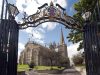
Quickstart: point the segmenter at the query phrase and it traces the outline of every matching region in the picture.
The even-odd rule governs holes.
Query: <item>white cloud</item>
[[[45,22],[47,23],[43,23],[42,26],[42,27],[48,29],[46,30],[51,30],[55,29],[58,24],[58,23],[53,22],[55,23],[49,22]]]
[[[55,27],[57,26],[57,23],[49,23],[47,28],[48,30],[52,30],[56,28]]]
[[[27,1],[28,6],[27,7],[25,10],[25,12],[29,15],[36,13],[37,9],[39,6],[34,0],[33,0],[30,2]]]
[[[41,28],[36,29],[40,32],[45,33],[45,30],[42,28]]]
[[[66,6],[67,8],[67,0],[57,0],[56,4],[57,3],[61,5],[61,6],[65,8]]]
[[[68,56],[70,60],[70,64],[73,64],[72,58],[73,56],[74,55],[80,52],[84,52],[84,49],[82,49],[79,51],[77,51],[77,49],[79,45],[80,41],[79,43],[71,44],[67,47],[68,52]]]
[[[20,53],[25,47],[23,43],[19,42],[18,45],[18,59],[20,55]]]
[[[35,0],[41,5],[44,5],[42,4],[46,3],[50,4],[51,1],[55,4],[56,3],[60,4],[62,7],[67,7],[67,1],[65,0],[55,0],[57,1],[53,0]]]
[[[25,4],[26,6],[25,0],[16,0],[16,5],[19,11],[23,11],[24,9],[22,5]]]
[[[34,28],[32,32],[32,36],[33,34],[32,39],[36,42],[42,44],[46,43],[45,42],[44,40],[45,36],[45,32],[44,28],[38,27],[36,28]]]
[[[50,3],[52,1],[50,0],[37,0],[37,2],[41,5],[43,5],[45,3]]]
[[[34,28],[30,27],[24,30],[26,33],[32,34],[33,29]]]
[[[23,43],[19,43],[18,46],[20,50],[24,49],[25,48]]]
[[[18,46],[19,50],[23,50],[25,48],[23,43],[19,43]]]
[[[45,43],[46,42],[42,39],[33,38],[35,42],[40,43],[38,44],[44,45]]]
[[[72,44],[67,47],[68,53],[69,58],[72,58],[73,55],[77,53],[78,53],[77,49],[79,45],[79,43],[74,43],[76,44]]]
[[[44,35],[40,32],[38,30],[34,30],[32,34],[33,34],[33,38],[38,39],[43,39],[44,37]]]
[[[29,38],[32,38],[30,40],[34,41],[41,44],[44,44],[44,40],[45,36],[44,33],[45,33],[44,29],[39,27],[35,28],[31,28],[33,27],[29,28],[31,27],[28,28],[23,31],[26,32],[28,34]]]
[[[44,4],[45,3],[46,3],[50,4],[51,0],[30,0],[32,1],[27,1],[27,7],[28,8],[24,9],[28,15],[30,15],[36,12],[38,7]],[[61,5],[61,6],[65,8],[66,6],[67,8],[67,1],[65,0],[57,0],[56,2],[53,0],[52,1],[54,4],[57,3]]]

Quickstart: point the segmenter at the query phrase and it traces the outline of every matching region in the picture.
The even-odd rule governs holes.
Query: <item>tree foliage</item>
[[[69,59],[68,58],[61,55],[61,52],[58,51],[57,53],[55,50],[50,50],[52,51],[49,51],[47,55],[46,54],[45,59],[49,60],[50,61],[50,65],[51,67],[54,66],[62,66],[67,67],[69,64]]]
[[[79,22],[79,23],[81,27],[82,29],[84,24],[84,19],[82,17],[84,13],[88,11],[92,12],[95,6],[97,0],[79,0],[78,2],[74,4],[74,8],[76,12],[73,16],[74,19]],[[83,48],[83,33],[82,32],[78,30],[74,30],[72,29],[69,34],[67,38],[68,38],[70,42],[74,43],[78,43],[79,41],[80,44],[77,50],[79,50]],[[100,0],[99,0],[99,1],[100,1]]]
[[[59,58],[59,62],[58,60],[60,66],[67,67],[69,67],[69,62],[70,64],[69,59],[69,58],[62,56],[60,56]]]
[[[83,58],[82,53],[79,53],[75,55],[72,57],[72,60],[75,65],[79,65],[83,63],[84,59],[84,56]]]

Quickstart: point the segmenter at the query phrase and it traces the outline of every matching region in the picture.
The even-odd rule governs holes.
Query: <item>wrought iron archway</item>
[[[14,19],[19,12],[17,8],[17,7],[13,6],[15,5],[8,4],[7,0],[2,0],[2,9],[0,23],[0,75],[17,75],[17,66],[18,48],[18,37],[19,29],[24,29],[30,27],[36,27],[42,23],[47,22],[58,22],[64,25],[68,28],[77,29],[81,31],[83,30],[84,36],[84,43],[85,55],[86,65],[87,75],[100,75],[100,68],[99,64],[100,62],[99,57],[100,59],[100,53],[99,48],[100,50],[100,45],[99,41],[100,37],[96,34],[99,32],[99,26],[98,28],[99,21],[100,15],[98,19],[99,19],[98,21],[97,18],[95,22],[86,22],[86,24],[81,28],[79,23],[73,18],[69,16],[66,14],[66,10],[63,8],[58,4],[57,3],[55,7],[52,1],[50,5],[49,5],[46,3],[40,7],[39,7],[37,12],[36,13],[29,16],[27,18],[26,14],[23,19],[23,23],[22,24],[18,24]],[[100,11],[97,9],[98,7],[96,7],[97,12],[98,10],[98,15]],[[93,61],[96,60],[98,61]],[[98,6],[98,2],[97,5]]]
[[[77,29],[81,30],[81,28],[79,24],[75,19],[70,16],[69,17],[66,13],[66,10],[58,4],[57,3],[55,7],[52,1],[49,6],[47,3],[46,3],[40,7],[38,7],[38,9],[36,13],[28,16],[27,18],[26,15],[24,15],[23,22],[22,24],[19,24],[19,29],[24,29],[30,27],[36,27],[41,24],[45,22],[57,22],[62,24],[66,27],[68,28]]]

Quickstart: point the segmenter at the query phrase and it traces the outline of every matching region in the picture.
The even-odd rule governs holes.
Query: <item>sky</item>
[[[29,39],[36,42],[40,43],[42,45],[49,45],[49,43],[54,42],[56,42],[58,44],[60,41],[60,36],[61,28],[62,28],[64,36],[65,42],[67,44],[68,54],[68,55],[71,59],[72,55],[73,55],[77,53],[77,48],[79,44],[79,43],[72,44],[72,43],[67,41],[69,40],[65,37],[67,37],[69,32],[70,32],[70,30],[65,28],[64,25],[54,22],[48,22],[44,23],[35,28],[31,27],[27,28],[28,29],[20,30],[19,33],[19,40],[18,47],[19,45],[18,52],[19,56],[20,54],[20,53],[25,47],[24,48],[25,44],[29,41]],[[75,11],[73,7],[73,4],[79,0],[9,0],[8,0],[8,4],[9,3],[16,5],[20,13],[17,15],[15,20],[18,22],[21,22],[23,17],[23,13],[26,12],[27,15],[31,15],[35,13],[37,10],[37,8],[45,3],[51,4],[50,3],[51,1],[55,4],[57,3],[61,5],[62,7],[66,9],[66,13],[70,16],[74,16],[72,15],[76,12]],[[0,0],[0,2],[3,1],[1,0]],[[1,10],[1,9],[0,7],[0,12]],[[0,5],[1,8],[1,5],[0,3]]]

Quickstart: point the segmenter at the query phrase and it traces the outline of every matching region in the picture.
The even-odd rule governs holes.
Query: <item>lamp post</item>
[[[88,42],[90,38],[89,38],[89,31],[87,31],[89,29],[89,25],[88,24],[89,24],[89,20],[90,20],[89,18],[90,18],[91,15],[91,12],[85,12],[82,17],[83,17],[84,20],[84,26],[83,26],[83,42],[84,42],[84,55],[85,55],[85,64],[86,64],[86,75],[92,75],[90,74],[90,65],[89,64],[92,64],[90,63],[90,58],[89,57],[90,55],[89,54],[91,54],[89,50],[91,49],[88,46],[89,44]],[[87,27],[88,26],[88,27]],[[88,49],[89,49],[89,50]]]
[[[85,21],[84,26],[84,30],[83,34],[84,38],[83,37],[84,41],[84,47],[85,55],[86,69],[87,75],[100,75],[100,74],[99,70],[100,72],[99,68],[100,70],[99,61],[100,63],[99,58],[100,57],[98,53],[99,53],[99,46],[98,42],[99,42],[97,34],[97,29],[98,29],[97,25],[97,21],[96,20],[94,21],[89,18],[94,14],[91,15],[91,12],[87,12],[82,16]]]
[[[85,12],[82,17],[84,17],[82,18],[86,21],[89,21],[90,15],[91,17],[91,12],[87,11],[89,12]]]
[[[7,7],[8,7],[9,17],[11,19],[15,19],[15,18],[19,13],[18,9],[17,8],[17,7],[12,4],[8,4]]]

